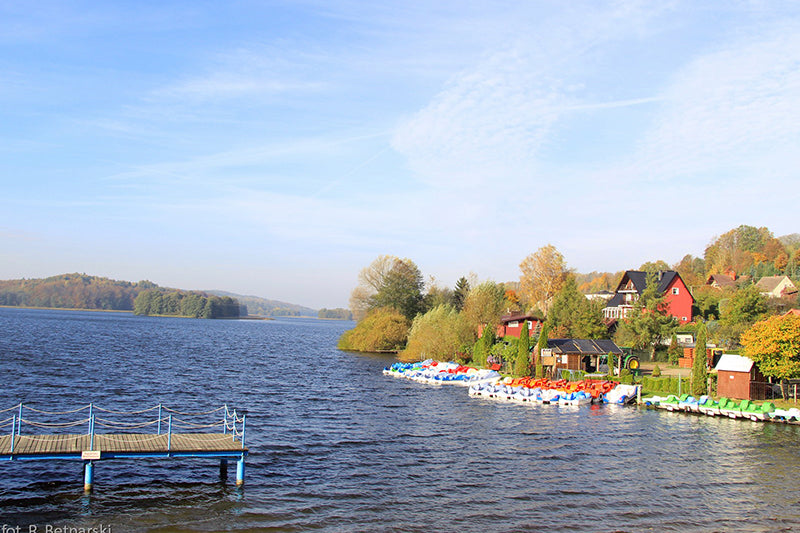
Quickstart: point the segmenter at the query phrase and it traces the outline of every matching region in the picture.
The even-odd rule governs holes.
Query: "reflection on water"
[[[248,461],[244,488],[220,480],[218,463],[210,460],[105,461],[96,465],[95,492],[87,497],[82,492],[81,464],[69,461],[1,464],[2,522],[17,525],[56,523],[77,525],[114,524],[114,531],[320,530],[327,531],[788,531],[800,526],[800,492],[792,482],[798,469],[798,428],[609,406],[573,408],[510,404],[469,398],[464,388],[443,386],[433,387],[382,376],[380,371],[392,358],[344,353],[335,349],[335,340],[350,323],[297,319],[264,322],[142,318],[129,315],[0,309],[0,329],[4,336],[0,365],[6,382],[0,393],[0,408],[24,401],[34,406],[68,408],[92,402],[114,409],[137,409],[161,402],[179,409],[208,410],[224,403],[248,410]]]

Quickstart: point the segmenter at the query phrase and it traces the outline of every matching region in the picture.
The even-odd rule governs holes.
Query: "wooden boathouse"
[[[118,411],[101,408],[92,404],[69,411],[44,411],[21,403],[0,412],[13,414],[0,422],[0,427],[8,431],[0,437],[0,460],[15,461],[67,459],[84,461],[84,490],[91,491],[93,487],[94,462],[122,458],[133,459],[199,457],[220,459],[220,473],[227,477],[227,461],[237,461],[236,485],[244,484],[245,458],[249,452],[245,445],[246,414],[240,415],[225,406],[206,412],[182,412],[160,405],[137,411]],[[143,421],[122,421],[119,416],[155,415],[157,410],[157,418]],[[197,417],[210,417],[215,415],[216,420],[210,423],[198,423]],[[82,417],[63,422],[63,416]],[[87,428],[82,433],[74,432],[81,427]]]

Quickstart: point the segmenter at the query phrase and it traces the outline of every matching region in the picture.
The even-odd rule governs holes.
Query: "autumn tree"
[[[677,271],[688,287],[700,287],[704,285],[706,280],[705,271],[705,262],[704,258],[694,257],[690,254],[683,257],[681,261],[673,265],[673,270]]]
[[[521,274],[520,279],[520,295],[527,303],[529,307],[538,307],[546,311],[549,306],[549,301],[563,286],[568,270],[563,256],[553,245],[548,244],[525,258],[520,265]]]
[[[786,253],[784,245],[765,227],[756,228],[752,226],[742,225],[720,236],[706,248],[705,255],[706,268],[709,274],[725,273],[727,271],[732,270],[738,273],[749,272],[760,265],[764,265],[762,272],[766,266],[774,270],[774,263],[779,256]]]
[[[670,268],[666,262],[662,260],[658,260],[654,262],[646,262],[640,266],[639,270],[645,272],[649,274],[650,273],[669,270]]]
[[[384,285],[385,279],[388,274],[392,269],[395,263],[400,258],[390,255],[380,255],[370,265],[361,270],[358,276],[358,284],[351,293],[350,300],[350,308],[353,315],[356,320],[360,320],[372,306],[372,299]]]
[[[481,328],[486,328],[494,330],[498,324],[504,309],[504,298],[505,292],[503,286],[492,281],[485,281],[470,290],[464,302],[463,312],[468,323],[476,332]]]
[[[744,355],[751,359],[765,376],[771,377],[783,380],[800,377],[800,316],[793,315],[774,316],[755,324],[742,334],[741,339]]]
[[[698,398],[702,395],[707,393],[707,381],[708,377],[707,366],[707,334],[705,324],[701,322],[697,329],[691,377],[691,390],[693,395]]]

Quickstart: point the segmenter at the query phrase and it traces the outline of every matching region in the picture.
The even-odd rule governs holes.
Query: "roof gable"
[[[795,287],[789,278],[785,276],[767,276],[762,278],[756,283],[756,287],[763,292],[772,292],[782,284],[786,287],[794,289]]]
[[[646,289],[648,273],[643,271],[638,271],[630,270],[625,272],[616,289],[615,293],[632,288],[640,295]],[[670,270],[658,272],[658,284],[657,289],[659,293],[664,293],[676,279],[681,279],[679,274],[676,271]]]

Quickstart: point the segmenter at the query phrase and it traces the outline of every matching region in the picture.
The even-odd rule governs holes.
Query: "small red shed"
[[[717,396],[738,399],[761,400],[765,399],[766,385],[766,380],[750,358],[732,354],[723,354],[715,368],[718,374],[717,391]]]

